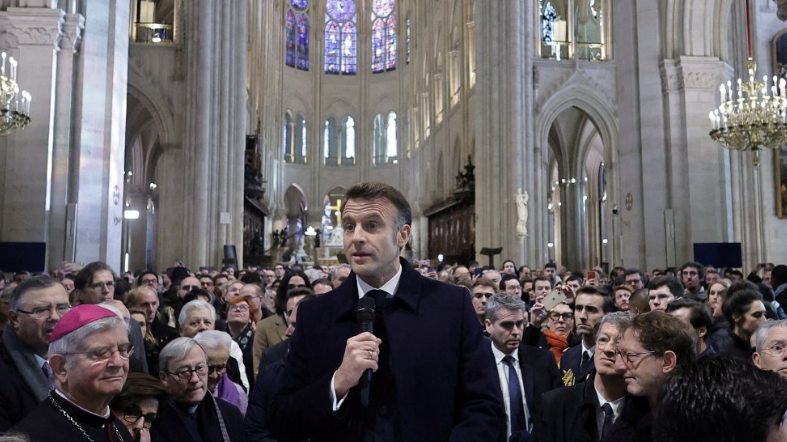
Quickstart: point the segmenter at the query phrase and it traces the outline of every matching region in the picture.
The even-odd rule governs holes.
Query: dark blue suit
[[[564,377],[570,369],[573,372],[574,384],[583,382],[588,378],[595,368],[594,361],[592,355],[584,367],[580,367],[582,356],[582,344],[578,344],[570,348],[563,353],[560,363],[560,369]]]
[[[490,362],[491,350],[483,340],[468,290],[423,277],[400,259],[403,268],[397,291],[384,317],[390,346],[390,373],[395,386],[389,398],[396,404],[395,431],[383,440],[414,442],[466,441],[471,442],[500,440],[505,434],[504,408],[498,396],[499,384],[494,364]],[[313,442],[330,441],[352,442],[364,440],[364,422],[369,422],[369,414],[385,413],[384,408],[362,408],[357,387],[352,388],[340,409],[334,414],[330,397],[331,378],[342,362],[347,339],[361,333],[353,314],[359,300],[355,273],[351,274],[338,289],[299,305],[297,322],[282,376],[283,387],[272,403],[268,421],[275,438],[280,441],[309,439]]]

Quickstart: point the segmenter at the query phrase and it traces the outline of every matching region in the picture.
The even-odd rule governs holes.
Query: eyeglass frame
[[[134,411],[129,408],[124,410],[123,411],[123,420],[129,423],[134,424],[138,422],[140,418],[143,418],[143,428],[148,429],[152,427],[153,423],[157,417],[157,413],[152,413],[142,414],[138,406],[131,404],[139,411]]]
[[[632,353],[627,352],[623,352],[619,349],[615,349],[615,357],[620,356],[625,365],[632,367],[635,365],[636,361],[632,361],[631,358],[632,356],[637,357],[648,355],[661,355],[664,353],[656,351],[648,351]]]
[[[86,288],[93,289],[102,289],[106,287],[107,288],[113,288],[116,286],[116,282],[114,280],[110,281],[100,282],[91,283],[86,285]]]
[[[195,373],[199,377],[208,376],[209,368],[207,364],[198,364],[195,368],[184,367],[180,369],[175,372],[166,371],[167,374],[175,377],[183,381],[190,381]],[[203,369],[205,373],[200,373]]]
[[[38,320],[45,320],[50,319],[55,311],[58,311],[58,313],[61,317],[70,311],[73,307],[69,304],[61,304],[60,306],[68,305],[68,309],[64,312],[59,312],[58,305],[51,305],[44,311],[39,309],[43,309],[42,305],[29,311],[18,309],[12,310],[18,313],[23,313],[31,316],[31,318]],[[48,313],[48,316],[39,316],[44,313]],[[40,313],[36,313],[37,310],[40,310]]]
[[[227,370],[228,366],[228,364],[224,363],[225,364],[220,364],[208,365],[207,368],[208,372],[207,374],[209,375],[214,372],[220,375],[221,375]]]
[[[558,321],[562,319],[564,323],[569,321],[569,320],[573,321],[574,319],[574,314],[569,312],[563,313],[552,312],[547,316],[553,321]],[[552,316],[557,316],[556,318]]]
[[[787,345],[784,344],[779,342],[776,342],[769,347],[767,348],[762,348],[760,352],[766,352],[772,356],[774,357],[778,357],[784,355],[785,351],[787,351]],[[773,350],[773,347],[779,345],[783,347],[782,350],[777,352]]]
[[[115,353],[118,353],[119,357],[124,360],[128,360],[134,352],[135,348],[133,344],[129,342],[129,343],[119,345],[115,348],[107,347],[103,347],[104,351],[91,350],[83,352],[72,352],[62,353],[65,355],[88,355],[88,358],[93,360],[94,363],[99,363],[108,361],[113,357]],[[121,346],[128,347],[125,351],[119,347]],[[128,353],[124,357],[124,352]]]
[[[249,311],[251,310],[248,304],[244,302],[240,303],[236,304],[230,305],[227,307],[228,311],[241,311],[241,312],[245,311]]]

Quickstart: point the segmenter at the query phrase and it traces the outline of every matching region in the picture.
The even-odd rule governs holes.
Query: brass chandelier
[[[7,135],[17,129],[24,129],[30,122],[30,105],[32,97],[28,92],[23,90],[20,94],[17,78],[18,61],[3,52],[0,56],[2,60],[0,67],[0,135]]]
[[[770,85],[766,75],[760,83],[756,78],[756,64],[751,55],[751,46],[749,8],[749,0],[746,1],[747,33],[749,53],[747,65],[749,80],[744,82],[740,77],[737,81],[737,87],[730,81],[721,84],[719,91],[721,99],[720,105],[709,114],[712,127],[710,134],[711,138],[720,143],[726,148],[739,151],[751,150],[754,166],[758,168],[760,161],[760,149],[765,148],[775,149],[787,142],[787,95],[785,79],[774,76]]]

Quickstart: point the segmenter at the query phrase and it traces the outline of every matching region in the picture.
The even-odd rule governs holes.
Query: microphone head
[[[375,300],[370,296],[365,296],[360,298],[356,312],[356,319],[358,323],[367,322],[374,322],[375,316]]]

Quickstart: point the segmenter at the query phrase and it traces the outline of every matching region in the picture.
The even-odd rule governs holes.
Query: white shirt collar
[[[599,392],[594,385],[594,389],[597,395],[598,401],[600,406],[602,406],[606,403],[609,403],[613,411],[613,413],[616,419],[619,416],[626,399],[626,395],[625,394],[617,400],[611,401],[607,401]],[[590,380],[586,382],[593,382]]]
[[[502,363],[503,359],[507,356],[512,356],[515,360],[517,364],[519,363],[518,356],[518,349],[514,350],[510,354],[506,354],[499,350],[494,344],[493,341],[491,344],[496,363],[498,364]]]
[[[581,342],[581,347],[582,353],[589,353],[591,357],[592,356],[593,356],[595,348],[595,345],[589,348],[585,346],[584,341],[583,339]]]
[[[365,295],[368,292],[375,289],[385,291],[387,294],[392,296],[396,293],[402,273],[402,266],[400,265],[397,273],[388,281],[380,287],[376,288],[365,282],[360,277],[356,277],[359,299]]]

